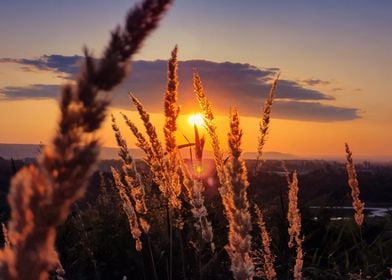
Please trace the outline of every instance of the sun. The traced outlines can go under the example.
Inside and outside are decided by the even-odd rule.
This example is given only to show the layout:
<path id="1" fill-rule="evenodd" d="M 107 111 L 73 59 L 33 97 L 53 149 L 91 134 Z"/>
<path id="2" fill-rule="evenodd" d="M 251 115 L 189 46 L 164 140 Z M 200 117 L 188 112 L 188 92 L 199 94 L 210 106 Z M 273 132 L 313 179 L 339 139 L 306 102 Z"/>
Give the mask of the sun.
<path id="1" fill-rule="evenodd" d="M 197 114 L 193 114 L 189 116 L 188 120 L 191 125 L 202 126 L 204 124 L 204 120 L 202 114 L 198 113 Z"/>

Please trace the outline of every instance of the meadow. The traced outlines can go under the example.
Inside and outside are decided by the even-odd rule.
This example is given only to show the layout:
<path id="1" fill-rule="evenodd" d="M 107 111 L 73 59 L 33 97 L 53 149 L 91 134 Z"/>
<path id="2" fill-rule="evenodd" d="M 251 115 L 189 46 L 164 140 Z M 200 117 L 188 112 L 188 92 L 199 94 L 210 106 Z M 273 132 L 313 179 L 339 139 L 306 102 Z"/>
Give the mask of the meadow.
<path id="1" fill-rule="evenodd" d="M 129 100 L 138 113 L 143 126 L 139 127 L 126 113 L 119 116 L 111 115 L 113 133 L 119 148 L 119 162 L 110 167 L 110 172 L 96 172 L 101 144 L 96 135 L 108 113 L 109 99 L 101 92 L 108 92 L 123 80 L 128 70 L 129 61 L 150 32 L 157 27 L 162 16 L 171 4 L 170 0 L 146 0 L 129 11 L 124 27 L 116 28 L 103 55 L 98 61 L 85 48 L 85 60 L 80 74 L 74 82 L 63 86 L 59 106 L 61 116 L 52 143 L 42 146 L 36 162 L 22 167 L 14 167 L 15 175 L 11 182 L 8 195 L 9 214 L 2 214 L 9 220 L 2 225 L 4 246 L 0 253 L 0 279 L 252 279 L 390 279 L 392 239 L 390 214 L 380 217 L 366 216 L 353 154 L 348 144 L 342 143 L 342 157 L 347 158 L 339 184 L 344 186 L 344 192 L 350 199 L 351 206 L 343 219 L 334 219 L 334 213 L 319 199 L 317 208 L 301 207 L 305 202 L 300 200 L 301 179 L 310 178 L 302 175 L 285 161 L 277 162 L 282 175 L 272 176 L 266 170 L 263 154 L 270 130 L 274 99 L 279 92 L 279 73 L 272 77 L 271 88 L 264 104 L 260 104 L 260 124 L 257 130 L 257 160 L 247 162 L 243 159 L 241 118 L 236 108 L 230 108 L 229 131 L 226 139 L 219 139 L 215 122 L 214 107 L 208 100 L 208 88 L 203 88 L 202 79 L 195 68 L 193 76 L 193 92 L 201 113 L 192 117 L 193 137 L 179 140 L 177 120 L 182 108 L 179 103 L 178 59 L 179 49 L 175 45 L 167 64 L 167 85 L 162 98 L 164 119 L 163 138 L 157 131 L 143 103 L 134 93 L 129 93 Z M 207 142 L 212 148 L 214 169 L 208 170 L 203 156 Z M 143 161 L 134 159 L 128 148 L 130 142 L 134 142 L 144 153 Z M 123 121 L 133 135 L 133 139 L 126 139 L 118 124 Z M 92 198 L 87 191 L 91 185 L 99 185 L 99 193 Z M 273 186 L 272 195 L 265 192 Z"/>

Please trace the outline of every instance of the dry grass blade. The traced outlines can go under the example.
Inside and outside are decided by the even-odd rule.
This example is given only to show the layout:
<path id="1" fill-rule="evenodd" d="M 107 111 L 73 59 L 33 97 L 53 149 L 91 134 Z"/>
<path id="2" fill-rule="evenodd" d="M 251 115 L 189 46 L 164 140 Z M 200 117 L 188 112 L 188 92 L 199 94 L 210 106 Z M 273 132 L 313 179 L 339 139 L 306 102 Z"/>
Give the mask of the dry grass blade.
<path id="1" fill-rule="evenodd" d="M 118 27 L 112 34 L 110 42 L 98 64 L 85 50 L 85 62 L 83 71 L 74 84 L 63 86 L 60 104 L 61 115 L 57 132 L 51 144 L 47 146 L 40 157 L 37 166 L 26 167 L 19 172 L 12 181 L 9 197 L 9 202 L 11 209 L 11 220 L 9 224 L 9 237 L 13 247 L 2 250 L 0 255 L 1 265 L 1 278 L 10 280 L 41 279 L 48 279 L 48 271 L 56 266 L 58 260 L 54 245 L 56 234 L 56 226 L 64 221 L 69 212 L 70 205 L 84 195 L 89 179 L 94 170 L 98 155 L 100 145 L 94 133 L 101 125 L 106 115 L 108 100 L 99 98 L 97 94 L 101 91 L 109 91 L 125 77 L 129 58 L 138 50 L 145 37 L 155 28 L 171 1 L 155 0 L 146 0 L 130 11 L 125 22 L 125 28 Z"/>
<path id="2" fill-rule="evenodd" d="M 210 244 L 212 251 L 215 251 L 215 245 L 213 242 L 213 231 L 211 223 L 208 218 L 208 214 L 207 209 L 204 204 L 204 192 L 205 188 L 202 180 L 197 172 L 197 169 L 193 165 L 193 161 L 192 164 L 193 172 L 189 172 L 189 171 L 183 160 L 180 157 L 179 161 L 183 178 L 183 182 L 189 202 L 192 207 L 191 211 L 193 216 L 196 221 L 195 225 L 196 229 L 200 230 L 202 239 L 206 242 Z M 197 160 L 197 165 L 201 166 L 202 159 L 200 154 L 200 156 Z M 202 147 L 196 148 L 196 150 L 202 151 Z M 196 141 L 196 145 L 200 145 L 200 141 Z"/>
<path id="3" fill-rule="evenodd" d="M 150 116 L 149 113 L 145 110 L 143 105 L 135 96 L 130 93 L 129 95 L 132 102 L 136 108 L 142 121 L 145 128 L 146 133 L 148 136 L 150 144 L 151 147 L 155 157 L 157 160 L 162 161 L 164 156 L 162 145 L 158 137 L 155 126 L 154 126 L 150 120 Z"/>
<path id="4" fill-rule="evenodd" d="M 226 248 L 231 260 L 231 270 L 235 279 L 252 279 L 254 272 L 254 266 L 250 255 L 251 247 L 251 239 L 250 232 L 252 227 L 249 210 L 249 203 L 247 199 L 246 190 L 248 186 L 246 166 L 241 158 L 241 142 L 242 132 L 239 126 L 239 119 L 236 110 L 231 111 L 229 141 L 230 152 L 229 167 L 227 168 L 221 151 L 211 106 L 205 95 L 199 75 L 195 71 L 194 76 L 194 91 L 204 116 L 205 125 L 211 140 L 214 154 L 214 158 L 219 179 L 221 185 L 219 189 L 226 216 L 229 222 L 229 241 Z"/>
<path id="5" fill-rule="evenodd" d="M 263 153 L 263 149 L 265 145 L 269 131 L 270 118 L 271 114 L 272 107 L 276 92 L 277 85 L 280 74 L 278 74 L 274 81 L 272 85 L 268 96 L 263 107 L 263 116 L 262 120 L 259 125 L 259 132 L 258 141 L 257 152 L 256 167 L 256 171 L 260 170 L 261 161 Z"/>
<path id="6" fill-rule="evenodd" d="M 231 205 L 228 207 L 233 212 L 228 216 L 229 220 L 229 244 L 225 247 L 231 259 L 231 269 L 235 279 L 252 279 L 254 274 L 254 267 L 251 255 L 251 237 L 250 233 L 252 229 L 251 216 L 249 210 L 249 203 L 246 191 L 249 185 L 247 174 L 247 169 L 244 161 L 241 157 L 242 151 L 241 147 L 242 133 L 240 126 L 239 118 L 237 110 L 235 108 L 231 110 L 230 119 L 230 131 L 228 135 L 228 141 L 230 153 L 228 168 L 229 179 L 232 190 L 231 197 L 223 202 Z"/>
<path id="7" fill-rule="evenodd" d="M 129 225 L 130 227 L 131 233 L 136 243 L 135 246 L 137 251 L 142 251 L 142 244 L 140 239 L 142 234 L 136 213 L 133 205 L 131 200 L 128 196 L 126 186 L 122 183 L 120 174 L 115 168 L 111 167 L 111 169 L 114 180 L 115 185 L 119 193 L 122 202 L 122 206 L 127 216 Z"/>
<path id="8" fill-rule="evenodd" d="M 118 146 L 120 147 L 119 155 L 121 159 L 122 163 L 122 168 L 125 175 L 125 180 L 127 184 L 129 191 L 135 204 L 136 211 L 141 214 L 147 214 L 147 207 L 145 201 L 145 187 L 142 181 L 140 174 L 137 172 L 135 163 L 129 152 L 127 144 L 125 140 L 122 136 L 120 131 L 116 123 L 114 116 L 112 114 L 112 126 Z"/>
<path id="9" fill-rule="evenodd" d="M 181 202 L 178 197 L 181 191 L 178 175 L 172 176 L 173 172 L 171 172 L 173 164 L 172 165 L 171 160 L 176 160 L 176 157 L 167 159 L 164 154 L 163 149 L 155 128 L 150 120 L 150 116 L 144 108 L 141 102 L 134 96 L 130 93 L 130 98 L 135 106 L 144 125 L 149 141 L 149 147 L 151 147 L 151 151 L 147 151 L 151 154 L 150 165 L 152 172 L 154 181 L 158 184 L 161 192 L 167 200 L 171 208 L 176 209 L 181 209 Z M 135 135 L 139 141 L 139 139 L 143 141 L 140 136 Z M 133 132 L 136 131 L 134 128 Z"/>
<path id="10" fill-rule="evenodd" d="M 352 204 L 355 211 L 354 218 L 358 226 L 362 226 L 364 219 L 364 215 L 363 213 L 365 204 L 361 201 L 359 197 L 360 193 L 359 185 L 355 168 L 352 156 L 352 153 L 350 149 L 348 144 L 347 143 L 345 144 L 346 158 L 347 159 L 346 168 L 348 176 L 348 183 L 351 189 Z"/>
<path id="11" fill-rule="evenodd" d="M 257 223 L 259 227 L 261 236 L 262 244 L 262 261 L 261 265 L 262 267 L 262 271 L 261 276 L 268 280 L 273 280 L 277 278 L 277 275 L 274 266 L 274 261 L 275 259 L 271 251 L 271 238 L 266 228 L 266 226 L 264 220 L 264 216 L 263 214 L 257 205 L 255 205 L 255 211 L 257 219 Z"/>
<path id="12" fill-rule="evenodd" d="M 301 237 L 301 215 L 298 206 L 298 190 L 299 192 L 297 173 L 295 170 L 289 183 L 288 200 L 288 212 L 287 217 L 289 226 L 288 230 L 289 236 L 288 248 L 292 248 L 296 245 L 296 258 L 293 275 L 295 280 L 302 280 L 303 255 L 302 245 L 303 241 L 303 237 Z"/>
<path id="13" fill-rule="evenodd" d="M 154 164 L 154 153 L 151 147 L 151 146 L 147 140 L 134 123 L 124 114 L 122 114 L 123 117 L 127 125 L 128 126 L 135 137 L 137 141 L 136 145 L 142 150 L 145 152 L 146 156 L 145 161 L 149 164 L 150 168 L 153 168 Z"/>
<path id="14" fill-rule="evenodd" d="M 193 80 L 193 84 L 194 92 L 196 96 L 204 116 L 205 126 L 210 137 L 212 144 L 214 156 L 215 163 L 221 187 L 228 189 L 225 191 L 231 191 L 227 187 L 227 176 L 224 163 L 224 159 L 223 154 L 220 147 L 219 139 L 216 132 L 216 126 L 214 123 L 214 117 L 211 106 L 205 95 L 204 91 L 200 77 L 195 70 Z"/>
<path id="15" fill-rule="evenodd" d="M 150 116 L 144 108 L 143 104 L 134 96 L 130 94 L 131 100 L 137 110 L 145 128 L 146 133 L 148 136 L 148 142 L 138 129 L 128 118 L 124 116 L 127 124 L 137 139 L 139 147 L 143 149 L 147 156 L 146 160 L 150 167 L 152 172 L 154 181 L 158 184 L 161 192 L 168 201 L 172 209 L 181 209 L 181 201 L 178 199 L 181 192 L 181 186 L 178 173 L 180 168 L 178 162 L 178 154 L 175 134 L 177 129 L 177 119 L 179 112 L 179 106 L 177 105 L 178 95 L 178 76 L 177 72 L 178 68 L 177 56 L 178 50 L 177 45 L 173 50 L 168 64 L 167 87 L 164 100 L 165 118 L 164 132 L 165 140 L 165 152 L 159 139 L 155 128 L 150 120 Z"/>
<path id="16" fill-rule="evenodd" d="M 178 196 L 181 194 L 181 186 L 178 173 L 180 168 L 178 161 L 178 153 L 176 141 L 177 121 L 180 109 L 177 103 L 178 99 L 178 89 L 179 85 L 178 78 L 178 64 L 177 60 L 178 48 L 176 45 L 172 51 L 170 60 L 168 61 L 167 84 L 167 88 L 165 93 L 164 104 L 165 119 L 164 132 L 166 147 L 166 151 L 167 155 L 166 160 L 166 172 L 168 173 L 169 183 L 168 181 L 171 194 L 171 203 L 175 208 L 179 208 L 179 206 L 174 206 L 179 204 Z"/>
<path id="17" fill-rule="evenodd" d="M 178 88 L 179 84 L 177 70 L 178 72 L 178 64 L 177 59 L 178 47 L 176 46 L 173 50 L 170 59 L 168 63 L 168 77 L 167 88 L 165 94 L 164 107 L 165 115 L 165 119 L 164 132 L 166 143 L 166 152 L 170 154 L 176 151 L 176 140 L 175 133 L 177 129 L 176 121 L 179 114 L 180 109 L 177 104 L 178 96 Z"/>

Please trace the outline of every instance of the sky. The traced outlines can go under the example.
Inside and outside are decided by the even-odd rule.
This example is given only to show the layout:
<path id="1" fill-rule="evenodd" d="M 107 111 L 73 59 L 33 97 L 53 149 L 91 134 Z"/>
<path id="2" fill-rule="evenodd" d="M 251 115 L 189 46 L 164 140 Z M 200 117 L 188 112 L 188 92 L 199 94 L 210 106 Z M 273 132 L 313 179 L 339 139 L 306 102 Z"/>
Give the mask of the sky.
<path id="1" fill-rule="evenodd" d="M 131 76 L 111 93 L 112 103 L 111 111 L 116 117 L 128 140 L 130 146 L 134 147 L 134 139 L 127 133 L 119 113 L 124 112 L 137 121 L 137 117 L 127 97 L 129 90 L 138 96 L 152 115 L 158 129 L 162 128 L 162 107 L 166 75 L 166 62 L 175 44 L 179 45 L 180 102 L 182 106 L 182 115 L 179 120 L 179 142 L 185 141 L 183 136 L 192 137 L 192 129 L 186 120 L 188 115 L 199 111 L 192 93 L 192 70 L 197 68 L 216 113 L 220 139 L 225 143 L 228 126 L 227 117 L 231 106 L 238 107 L 244 132 L 243 145 L 245 151 L 256 151 L 258 125 L 263 104 L 272 80 L 281 72 L 276 98 L 272 111 L 271 131 L 265 149 L 302 156 L 344 156 L 344 143 L 349 142 L 354 154 L 371 157 L 392 157 L 392 51 L 392 37 L 389 30 L 392 25 L 392 0 L 336 0 L 322 1 L 306 0 L 247 1 L 177 0 L 162 22 L 161 27 L 150 36 L 134 59 Z M 88 46 L 97 57 L 101 54 L 113 28 L 122 22 L 127 11 L 136 1 L 85 0 L 31 1 L 14 0 L 0 2 L 0 143 L 48 143 L 52 137 L 58 117 L 57 102 L 60 86 L 77 75 L 83 46 Z M 99 133 L 105 146 L 116 146 L 109 120 Z"/>

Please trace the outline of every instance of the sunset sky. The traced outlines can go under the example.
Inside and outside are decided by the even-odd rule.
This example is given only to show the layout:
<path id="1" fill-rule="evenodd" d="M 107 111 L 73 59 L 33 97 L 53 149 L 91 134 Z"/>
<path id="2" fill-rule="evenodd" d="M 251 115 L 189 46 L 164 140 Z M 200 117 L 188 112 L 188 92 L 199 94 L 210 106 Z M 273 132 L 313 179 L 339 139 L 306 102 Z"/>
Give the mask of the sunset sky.
<path id="1" fill-rule="evenodd" d="M 177 0 L 157 31 L 152 34 L 136 57 L 130 77 L 112 93 L 113 103 L 111 110 L 122 124 L 119 112 L 125 112 L 136 120 L 136 116 L 126 94 L 131 90 L 146 106 L 160 130 L 162 126 L 162 106 L 166 75 L 166 61 L 176 43 L 179 47 L 180 101 L 184 115 L 179 119 L 180 125 L 179 142 L 185 141 L 182 134 L 192 137 L 192 130 L 186 116 L 199 110 L 191 88 L 192 70 L 197 68 L 204 83 L 206 94 L 211 100 L 216 111 L 220 138 L 225 141 L 227 130 L 227 117 L 230 106 L 238 106 L 244 133 L 244 149 L 251 152 L 256 149 L 258 124 L 264 100 L 268 93 L 270 82 L 280 70 L 281 76 L 272 113 L 271 131 L 266 147 L 266 151 L 275 151 L 302 156 L 331 156 L 344 155 L 344 142 L 348 142 L 356 155 L 374 157 L 392 157 L 392 0 L 337 0 L 321 1 L 307 0 L 245 1 Z M 51 0 L 31 1 L 14 0 L 0 3 L 0 143 L 45 143 L 50 141 L 58 117 L 56 103 L 60 85 L 65 83 L 77 74 L 83 45 L 88 46 L 98 57 L 109 38 L 109 31 L 122 22 L 127 10 L 136 1 L 128 0 L 79 0 L 55 1 Z M 100 133 L 105 146 L 116 146 L 108 121 Z M 121 124 L 131 147 L 135 141 Z"/>

